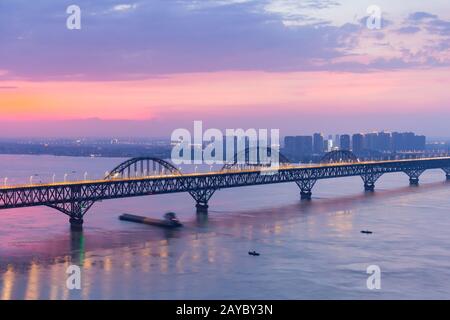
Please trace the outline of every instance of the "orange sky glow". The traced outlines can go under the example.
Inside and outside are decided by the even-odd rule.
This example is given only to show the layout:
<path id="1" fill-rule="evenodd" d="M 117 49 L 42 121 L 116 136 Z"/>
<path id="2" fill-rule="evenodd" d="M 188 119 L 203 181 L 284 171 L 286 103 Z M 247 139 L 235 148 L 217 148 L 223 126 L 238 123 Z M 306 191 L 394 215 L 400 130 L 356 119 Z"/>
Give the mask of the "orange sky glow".
<path id="1" fill-rule="evenodd" d="M 182 74 L 136 81 L 126 81 L 68 82 L 6 81 L 0 82 L 0 117 L 4 120 L 62 120 L 90 118 L 138 120 L 183 115 L 188 111 L 193 115 L 199 114 L 213 116 L 232 111 L 247 115 L 255 112 L 267 114 L 282 112 L 297 112 L 311 114 L 319 114 L 341 112 L 369 113 L 376 112 L 389 112 L 395 106 L 395 112 L 410 112 L 431 111 L 445 111 L 444 107 L 450 103 L 450 92 L 447 87 L 450 82 L 450 69 L 410 70 L 367 73 L 299 72 L 274 73 L 262 72 L 225 72 Z"/>

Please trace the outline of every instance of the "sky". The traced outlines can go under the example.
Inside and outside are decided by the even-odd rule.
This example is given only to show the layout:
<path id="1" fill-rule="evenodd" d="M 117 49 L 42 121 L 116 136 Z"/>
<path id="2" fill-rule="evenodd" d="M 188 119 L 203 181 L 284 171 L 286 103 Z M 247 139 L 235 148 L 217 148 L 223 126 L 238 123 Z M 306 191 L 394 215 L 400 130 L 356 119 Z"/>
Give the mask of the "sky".
<path id="1" fill-rule="evenodd" d="M 205 128 L 255 128 L 280 129 L 281 135 L 294 134 L 364 132 L 376 130 L 413 131 L 431 136 L 450 136 L 448 121 L 450 113 L 450 1 L 444 0 L 208 0 L 86 1 L 82 0 L 54 1 L 0 0 L 0 128 L 2 137 L 45 136 L 77 137 L 116 136 L 167 137 L 176 128 L 192 128 L 194 120 L 203 120 Z M 81 8 L 81 30 L 70 30 L 66 27 L 67 7 L 74 4 Z M 374 5 L 382 11 L 380 29 L 367 28 L 368 8 Z"/>

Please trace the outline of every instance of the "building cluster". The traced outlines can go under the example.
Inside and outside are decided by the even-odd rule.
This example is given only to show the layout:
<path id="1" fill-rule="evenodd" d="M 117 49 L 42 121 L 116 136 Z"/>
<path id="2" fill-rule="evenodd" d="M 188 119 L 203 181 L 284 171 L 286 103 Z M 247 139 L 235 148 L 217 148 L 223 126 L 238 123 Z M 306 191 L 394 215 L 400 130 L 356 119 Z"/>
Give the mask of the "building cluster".
<path id="1" fill-rule="evenodd" d="M 401 133 L 397 132 L 376 132 L 364 134 L 360 133 L 353 134 L 330 135 L 326 138 L 320 133 L 316 133 L 312 136 L 286 136 L 284 139 L 284 146 L 283 150 L 284 154 L 294 160 L 305 161 L 324 154 L 324 153 L 336 150 L 346 150 L 351 151 L 357 155 L 362 155 L 374 153 L 390 153 L 419 152 L 424 151 L 426 147 L 426 137 L 422 135 L 417 135 L 411 132 L 405 132 Z"/>

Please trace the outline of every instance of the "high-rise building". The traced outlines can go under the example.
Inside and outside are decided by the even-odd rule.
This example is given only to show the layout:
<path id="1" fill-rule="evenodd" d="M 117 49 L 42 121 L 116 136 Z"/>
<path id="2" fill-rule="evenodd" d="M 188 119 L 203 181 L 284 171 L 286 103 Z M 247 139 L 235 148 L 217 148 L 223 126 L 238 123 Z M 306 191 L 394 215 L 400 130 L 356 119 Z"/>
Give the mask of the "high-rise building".
<path id="1" fill-rule="evenodd" d="M 344 134 L 340 136 L 340 149 L 343 150 L 350 150 L 351 145 L 350 136 L 351 135 L 346 134 Z"/>
<path id="2" fill-rule="evenodd" d="M 333 146 L 337 148 L 340 148 L 340 135 L 338 134 L 336 134 L 333 142 Z"/>
<path id="3" fill-rule="evenodd" d="M 297 136 L 296 139 L 296 143 L 298 147 L 299 152 L 298 154 L 300 159 L 311 156 L 313 152 L 313 143 L 312 136 Z"/>
<path id="4" fill-rule="evenodd" d="M 376 133 L 367 133 L 369 134 L 365 134 L 365 149 L 372 150 L 376 150 L 377 138 L 378 134 Z"/>
<path id="5" fill-rule="evenodd" d="M 379 132 L 376 137 L 374 149 L 378 151 L 381 151 L 386 152 L 391 150 L 391 134 L 386 132 Z"/>
<path id="6" fill-rule="evenodd" d="M 364 136 L 365 135 L 357 133 L 359 134 L 354 134 L 352 137 L 352 149 L 353 153 L 357 154 L 361 153 L 364 149 Z"/>
<path id="7" fill-rule="evenodd" d="M 306 158 L 311 156 L 313 152 L 313 141 L 312 136 L 285 136 L 285 145 L 284 152 L 288 158 L 295 160 L 303 160 Z"/>
<path id="8" fill-rule="evenodd" d="M 403 132 L 405 133 L 394 132 L 392 135 L 392 140 L 391 144 L 392 146 L 391 150 L 395 152 L 408 151 L 421 151 L 425 150 L 426 144 L 426 137 L 422 135 L 418 136 L 411 132 Z"/>
<path id="9" fill-rule="evenodd" d="M 426 148 L 426 137 L 422 135 L 417 136 L 417 134 L 414 139 L 414 149 L 412 150 L 419 151 L 424 151 Z"/>
<path id="10" fill-rule="evenodd" d="M 322 154 L 324 151 L 324 138 L 322 134 L 320 133 L 315 133 L 313 136 L 313 153 L 316 154 Z"/>
<path id="11" fill-rule="evenodd" d="M 295 137 L 293 136 L 286 136 L 284 140 L 284 154 L 285 152 L 286 156 L 291 157 L 295 155 L 297 153 L 295 141 Z"/>

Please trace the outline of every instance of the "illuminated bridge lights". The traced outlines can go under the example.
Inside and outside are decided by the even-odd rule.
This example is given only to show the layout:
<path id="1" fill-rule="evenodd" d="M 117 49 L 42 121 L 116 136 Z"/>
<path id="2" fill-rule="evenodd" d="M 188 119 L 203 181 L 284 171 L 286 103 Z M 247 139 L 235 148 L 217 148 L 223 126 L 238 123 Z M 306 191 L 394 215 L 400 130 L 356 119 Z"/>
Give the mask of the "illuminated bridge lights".
<path id="1" fill-rule="evenodd" d="M 281 164 L 276 172 L 269 174 L 264 173 L 267 168 L 258 168 L 254 166 L 247 168 L 237 168 L 229 165 L 221 171 L 201 173 L 190 173 L 184 174 L 169 163 L 163 160 L 154 158 L 137 158 L 128 160 L 113 170 L 103 179 L 97 180 L 64 182 L 0 187 L 0 209 L 4 209 L 39 206 L 49 206 L 69 216 L 71 225 L 75 229 L 81 229 L 84 216 L 94 203 L 101 200 L 173 193 L 188 192 L 194 198 L 198 212 L 207 212 L 209 199 L 216 191 L 221 189 L 247 186 L 293 182 L 299 186 L 301 199 L 311 199 L 313 187 L 318 180 L 354 176 L 361 176 L 366 191 L 374 191 L 376 181 L 385 173 L 403 172 L 410 176 L 410 184 L 418 184 L 420 175 L 427 169 L 441 169 L 445 172 L 448 180 L 450 175 L 450 157 L 407 160 L 372 161 L 362 162 L 313 164 L 309 165 Z M 129 173 L 137 171 L 142 172 L 152 172 L 157 174 L 137 176 Z"/>

